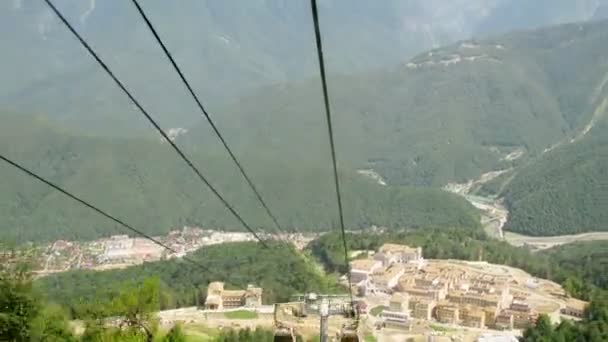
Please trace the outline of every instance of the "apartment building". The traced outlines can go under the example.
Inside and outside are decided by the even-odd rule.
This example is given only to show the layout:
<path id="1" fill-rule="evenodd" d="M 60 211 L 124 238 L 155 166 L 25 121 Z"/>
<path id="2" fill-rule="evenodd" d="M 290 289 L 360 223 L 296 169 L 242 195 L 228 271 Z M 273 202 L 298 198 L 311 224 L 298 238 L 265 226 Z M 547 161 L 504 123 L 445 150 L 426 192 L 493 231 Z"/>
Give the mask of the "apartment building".
<path id="1" fill-rule="evenodd" d="M 408 308 L 410 309 L 412 317 L 419 318 L 417 319 L 432 320 L 434 310 L 437 304 L 436 300 L 427 299 L 429 298 L 414 297 L 410 297 Z"/>
<path id="2" fill-rule="evenodd" d="M 481 328 L 485 327 L 485 318 L 486 316 L 484 311 L 482 308 L 471 305 L 464 305 L 459 308 L 459 316 L 461 320 L 461 324 L 465 326 L 477 328 Z"/>
<path id="3" fill-rule="evenodd" d="M 459 310 L 458 306 L 448 301 L 443 301 L 438 303 L 435 310 L 435 314 L 437 321 L 442 322 L 440 323 L 456 324 L 460 322 L 459 314 Z"/>
<path id="4" fill-rule="evenodd" d="M 396 264 L 387 268 L 384 272 L 380 272 L 375 275 L 372 275 L 372 281 L 375 291 L 377 291 L 389 294 L 392 293 L 399 283 L 400 278 L 404 275 L 405 271 L 404 266 Z"/>
<path id="5" fill-rule="evenodd" d="M 249 284 L 246 290 L 224 290 L 224 283 L 220 282 L 213 282 L 209 284 L 207 291 L 207 295 L 205 303 L 205 308 L 209 310 L 218 310 L 242 307 L 258 307 L 262 305 L 262 289 Z"/>
<path id="6" fill-rule="evenodd" d="M 390 300 L 388 309 L 384 310 L 381 315 L 385 323 L 390 324 L 405 325 L 410 321 L 409 298 L 408 294 L 397 293 L 392 296 Z"/>
<path id="7" fill-rule="evenodd" d="M 371 275 L 378 272 L 382 270 L 382 262 L 377 260 L 369 259 L 358 259 L 350 262 L 350 270 L 351 280 L 353 284 L 358 284 L 362 282 L 367 282 L 371 279 Z"/>
<path id="8" fill-rule="evenodd" d="M 405 245 L 387 243 L 382 245 L 379 250 L 374 257 L 374 259 L 382 262 L 382 265 L 386 267 L 396 263 L 401 264 L 420 261 L 422 258 L 422 251 L 421 247 L 412 247 Z"/>
<path id="9" fill-rule="evenodd" d="M 561 309 L 561 313 L 567 315 L 575 317 L 582 318 L 586 309 L 588 305 L 588 302 L 587 302 L 573 298 L 568 298 L 567 302 L 565 307 Z"/>
<path id="10" fill-rule="evenodd" d="M 452 291 L 447 295 L 447 299 L 451 302 L 466 305 L 466 304 L 481 307 L 490 307 L 501 308 L 502 301 L 500 296 L 493 294 L 486 294 L 474 292 L 466 291 Z"/>

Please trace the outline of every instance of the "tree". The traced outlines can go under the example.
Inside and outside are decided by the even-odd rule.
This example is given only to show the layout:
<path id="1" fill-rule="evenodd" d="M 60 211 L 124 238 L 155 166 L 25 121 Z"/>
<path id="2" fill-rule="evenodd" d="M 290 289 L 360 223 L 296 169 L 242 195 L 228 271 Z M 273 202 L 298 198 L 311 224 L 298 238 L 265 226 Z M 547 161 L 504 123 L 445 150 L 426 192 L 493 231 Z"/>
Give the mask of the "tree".
<path id="1" fill-rule="evenodd" d="M 163 340 L 165 342 L 186 342 L 186 337 L 180 325 L 176 323 L 170 330 Z"/>
<path id="2" fill-rule="evenodd" d="M 33 294 L 28 261 L 26 255 L 13 251 L 1 252 L 0 259 L 0 340 L 5 341 L 30 341 L 30 326 L 34 318 L 38 315 L 40 308 L 38 300 Z"/>
<path id="3" fill-rule="evenodd" d="M 65 342 L 76 341 L 76 339 L 73 335 L 69 325 L 67 316 L 64 310 L 59 305 L 51 304 L 43 308 L 38 316 L 34 320 L 32 324 L 32 329 L 31 337 L 32 341 L 57 342 Z"/>
<path id="4" fill-rule="evenodd" d="M 74 337 L 68 326 L 66 314 L 61 308 L 55 305 L 45 305 L 37 294 L 33 291 L 30 271 L 31 254 L 27 251 L 16 252 L 11 251 L 7 252 L 0 252 L 0 340 L 17 342 L 26 341 L 46 341 L 50 342 L 73 341 Z"/>
<path id="5" fill-rule="evenodd" d="M 156 321 L 154 318 L 154 313 L 159 310 L 160 304 L 160 281 L 156 278 L 149 278 L 143 281 L 142 286 L 128 288 L 121 293 L 112 303 L 113 310 L 120 312 L 122 316 L 118 325 L 120 329 L 126 329 L 134 334 L 138 334 L 143 333 L 146 337 L 146 341 L 152 342 L 156 328 Z"/>

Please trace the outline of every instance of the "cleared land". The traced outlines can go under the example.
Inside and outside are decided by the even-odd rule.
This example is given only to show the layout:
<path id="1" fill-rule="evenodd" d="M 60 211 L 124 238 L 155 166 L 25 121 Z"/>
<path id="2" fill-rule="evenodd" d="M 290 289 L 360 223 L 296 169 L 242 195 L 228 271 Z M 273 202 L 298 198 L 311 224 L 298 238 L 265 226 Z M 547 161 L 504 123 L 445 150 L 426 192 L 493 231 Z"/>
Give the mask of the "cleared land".
<path id="1" fill-rule="evenodd" d="M 509 243 L 515 246 L 522 246 L 527 245 L 539 250 L 546 249 L 557 246 L 570 243 L 585 241 L 608 240 L 608 232 L 594 232 L 571 235 L 536 237 L 528 236 L 510 232 L 504 232 L 504 239 Z"/>
<path id="2" fill-rule="evenodd" d="M 225 312 L 224 315 L 227 319 L 257 319 L 259 315 L 255 312 L 243 310 L 239 310 L 241 311 L 233 311 Z"/>

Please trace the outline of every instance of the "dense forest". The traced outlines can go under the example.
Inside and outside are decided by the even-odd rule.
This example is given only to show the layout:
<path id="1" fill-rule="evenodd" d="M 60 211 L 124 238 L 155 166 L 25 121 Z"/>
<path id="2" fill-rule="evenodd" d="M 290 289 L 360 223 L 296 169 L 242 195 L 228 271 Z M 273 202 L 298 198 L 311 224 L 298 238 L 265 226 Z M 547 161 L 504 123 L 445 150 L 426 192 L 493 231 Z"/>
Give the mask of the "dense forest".
<path id="1" fill-rule="evenodd" d="M 605 119 L 597 122 L 595 127 L 582 139 L 571 144 L 561 146 L 546 154 L 537 161 L 522 168 L 504 190 L 505 203 L 511 211 L 505 229 L 531 235 L 554 235 L 592 231 L 608 231 L 608 213 L 606 209 L 608 198 L 608 124 Z"/>
<path id="2" fill-rule="evenodd" d="M 172 228 L 187 225 L 216 229 L 243 230 L 240 225 L 206 187 L 166 144 L 150 139 L 107 139 L 73 135 L 60 131 L 51 124 L 40 119 L 14 117 L 0 126 L 0 145 L 4 154 L 81 197 L 150 234 L 164 234 Z M 39 242 L 60 239 L 92 239 L 113 234 L 120 231 L 110 222 L 40 183 L 34 181 L 8 165 L 0 165 L 0 191 L 4 199 L 0 204 L 0 225 L 5 241 L 23 242 L 28 240 Z M 337 220 L 329 157 L 290 159 L 282 160 L 261 152 L 244 155 L 240 159 L 280 223 L 287 230 L 323 231 L 331 229 Z M 392 227 L 447 226 L 477 226 L 479 221 L 477 211 L 460 197 L 435 189 L 381 186 L 371 179 L 344 168 L 341 177 L 347 226 L 351 229 L 364 228 L 374 224 Z M 208 178 L 252 227 L 273 227 L 271 222 L 236 168 L 218 146 L 210 145 L 208 151 L 192 150 L 189 155 Z"/>
<path id="3" fill-rule="evenodd" d="M 391 184 L 442 186 L 449 182 L 463 182 L 490 170 L 507 168 L 513 163 L 504 156 L 517 149 L 522 150 L 525 156 L 537 156 L 545 149 L 580 132 L 591 119 L 606 90 L 602 88 L 606 74 L 604 62 L 608 49 L 602 42 L 608 38 L 608 20 L 590 23 L 572 24 L 506 34 L 477 40 L 461 42 L 425 52 L 391 69 L 350 76 L 332 76 L 330 84 L 338 154 L 357 168 L 374 168 Z M 260 89 L 222 110 L 224 114 L 217 119 L 237 147 L 247 151 L 253 146 L 281 154 L 311 155 L 325 149 L 326 137 L 322 121 L 317 114 L 322 110 L 317 81 L 277 85 Z M 198 147 L 213 141 L 213 136 L 202 134 L 185 134 L 182 139 Z M 191 132 L 206 132 L 206 122 L 192 128 Z"/>
<path id="4" fill-rule="evenodd" d="M 79 305 L 115 297 L 121 290 L 125 283 L 137 284 L 152 276 L 158 276 L 163 296 L 159 306 L 163 309 L 167 309 L 185 306 L 202 305 L 205 299 L 207 283 L 218 280 L 225 281 L 227 286 L 245 288 L 249 283 L 263 287 L 263 301 L 269 303 L 289 300 L 291 295 L 308 291 L 321 292 L 345 291 L 337 283 L 337 277 L 329 277 L 320 272 L 313 263 L 287 245 L 281 244 L 271 244 L 269 250 L 256 243 L 230 243 L 203 248 L 189 256 L 213 272 L 211 273 L 195 265 L 182 260 L 171 260 L 144 264 L 126 269 L 101 272 L 89 271 L 73 271 L 43 278 L 36 282 L 36 288 L 58 303 L 72 310 L 73 315 L 79 316 Z"/>

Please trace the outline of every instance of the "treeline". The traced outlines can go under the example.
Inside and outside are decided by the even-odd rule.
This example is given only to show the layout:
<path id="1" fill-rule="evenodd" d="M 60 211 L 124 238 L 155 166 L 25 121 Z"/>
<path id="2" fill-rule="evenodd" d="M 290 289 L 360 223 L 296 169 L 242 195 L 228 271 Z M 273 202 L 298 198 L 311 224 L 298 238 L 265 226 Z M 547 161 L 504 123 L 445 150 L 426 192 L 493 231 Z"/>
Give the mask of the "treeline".
<path id="1" fill-rule="evenodd" d="M 79 279 L 69 278 L 70 281 L 83 281 L 79 284 L 72 284 L 63 292 L 59 291 L 50 292 L 39 283 L 33 284 L 28 264 L 29 256 L 22 252 L 0 254 L 0 332 L 0 340 L 16 342 L 117 342 L 121 341 L 144 342 L 176 342 L 199 341 L 178 323 L 168 330 L 160 326 L 157 312 L 165 308 L 175 294 L 173 284 L 180 283 L 187 287 L 187 280 L 174 269 L 159 273 L 149 269 L 139 272 L 132 268 L 135 273 L 132 279 L 126 276 L 112 278 L 112 272 L 97 272 L 94 277 L 99 289 L 107 287 L 110 291 L 96 291 L 85 278 Z M 294 251 L 287 251 L 288 246 L 272 245 L 275 255 L 282 265 L 272 267 L 261 253 L 244 257 L 246 253 L 231 253 L 215 267 L 222 269 L 232 262 L 243 266 L 243 260 L 254 273 L 260 273 L 259 267 L 272 269 L 260 281 L 267 285 L 264 289 L 271 300 L 287 300 L 288 293 L 278 294 L 272 290 L 284 286 L 283 282 L 292 282 L 299 292 L 305 290 L 332 291 L 338 287 L 325 287 L 324 279 L 297 268 L 291 269 Z M 227 329 L 209 332 L 209 341 L 224 342 L 245 342 L 272 341 L 275 332 L 258 327 L 254 330 L 237 330 Z M 242 279 L 249 279 L 242 270 L 226 269 L 219 279 L 238 282 Z M 272 272 L 278 277 L 294 274 L 298 279 L 291 278 L 285 281 L 266 278 Z M 203 272 L 180 263 L 176 265 L 185 272 Z M 238 250 L 252 250 L 247 244 L 237 244 Z M 69 295 L 77 296 L 88 291 L 90 295 L 68 300 Z M 200 260 L 217 256 L 213 254 L 199 255 Z M 69 322 L 75 318 L 79 319 L 77 326 Z M 59 287 L 68 283 L 52 282 Z M 192 290 L 204 290 L 193 285 Z M 308 284 L 297 284 L 306 279 Z M 235 277 L 228 276 L 235 271 Z M 298 335 L 298 341 L 305 341 Z M 73 291 L 81 287 L 80 292 Z M 168 277 L 172 283 L 167 283 Z M 279 295 L 284 297 L 272 298 Z M 310 286 L 305 288 L 297 286 Z"/>
<path id="2" fill-rule="evenodd" d="M 337 278 L 328 277 L 318 271 L 313 263 L 286 244 L 270 243 L 268 250 L 257 243 L 247 242 L 217 245 L 203 248 L 188 256 L 205 268 L 180 259 L 149 263 L 120 270 L 113 270 L 101 272 L 91 271 L 74 271 L 46 277 L 36 281 L 36 288 L 54 301 L 69 309 L 73 317 L 79 317 L 84 306 L 118 296 L 126 284 L 138 284 L 151 276 L 158 277 L 161 294 L 159 305 L 162 310 L 186 306 L 203 306 L 208 283 L 215 281 L 224 281 L 229 288 L 245 288 L 249 283 L 263 287 L 263 303 L 271 303 L 289 300 L 291 295 L 308 291 L 321 292 L 331 292 L 344 291 L 337 283 Z"/>
<path id="3" fill-rule="evenodd" d="M 242 226 L 169 147 L 158 140 L 110 139 L 76 136 L 58 130 L 49 125 L 28 118 L 8 120 L 0 128 L 0 145 L 5 147 L 0 152 L 56 183 L 149 234 L 165 234 L 172 228 L 186 225 L 231 230 L 243 230 Z M 332 229 L 338 220 L 329 159 L 287 156 L 281 158 L 263 151 L 238 156 L 281 225 L 287 230 L 326 231 Z M 121 228 L 7 165 L 0 165 L 0 229 L 4 240 L 19 243 L 27 241 L 42 242 L 59 239 L 88 240 L 119 233 Z M 362 175 L 351 172 L 344 166 L 340 175 L 342 184 L 346 225 L 351 229 L 364 228 L 374 224 L 391 227 L 454 226 L 477 226 L 479 221 L 477 211 L 462 198 L 439 190 L 382 186 Z M 203 151 L 192 149 L 187 152 L 206 176 L 252 227 L 272 230 L 273 224 L 236 168 L 219 147 L 210 143 Z"/>
<path id="4" fill-rule="evenodd" d="M 533 253 L 527 248 L 512 246 L 505 242 L 487 238 L 481 230 L 451 229 L 426 229 L 422 231 L 409 231 L 397 233 L 375 234 L 348 234 L 347 241 L 350 250 L 377 250 L 383 243 L 390 242 L 423 247 L 424 258 L 439 259 L 482 260 L 492 263 L 503 264 L 522 269 L 537 277 L 553 280 L 562 284 L 569 293 L 576 297 L 589 300 L 594 290 L 599 289 L 608 290 L 607 276 L 608 272 L 608 241 L 581 242 L 558 247 L 541 252 Z M 342 273 L 346 271 L 342 249 L 341 236 L 336 233 L 328 233 L 310 243 L 307 248 L 318 261 L 322 263 L 327 271 Z"/>
<path id="5" fill-rule="evenodd" d="M 23 263 L 7 262 L 13 260 L 15 255 L 11 253 L 3 253 L 0 257 L 0 315 L 0 340 L 15 342 L 112 342 L 116 341 L 149 342 L 186 342 L 186 337 L 179 326 L 175 326 L 167 333 L 160 331 L 155 314 L 160 306 L 160 288 L 158 279 L 149 278 L 136 285 L 126 285 L 114 297 L 88 304 L 81 312 L 81 326 L 77 335 L 74 325 L 70 324 L 68 312 L 62 307 L 44 300 L 43 296 L 33 288 L 26 255 L 17 255 Z M 114 315 L 114 319 L 109 319 L 109 315 Z"/>

